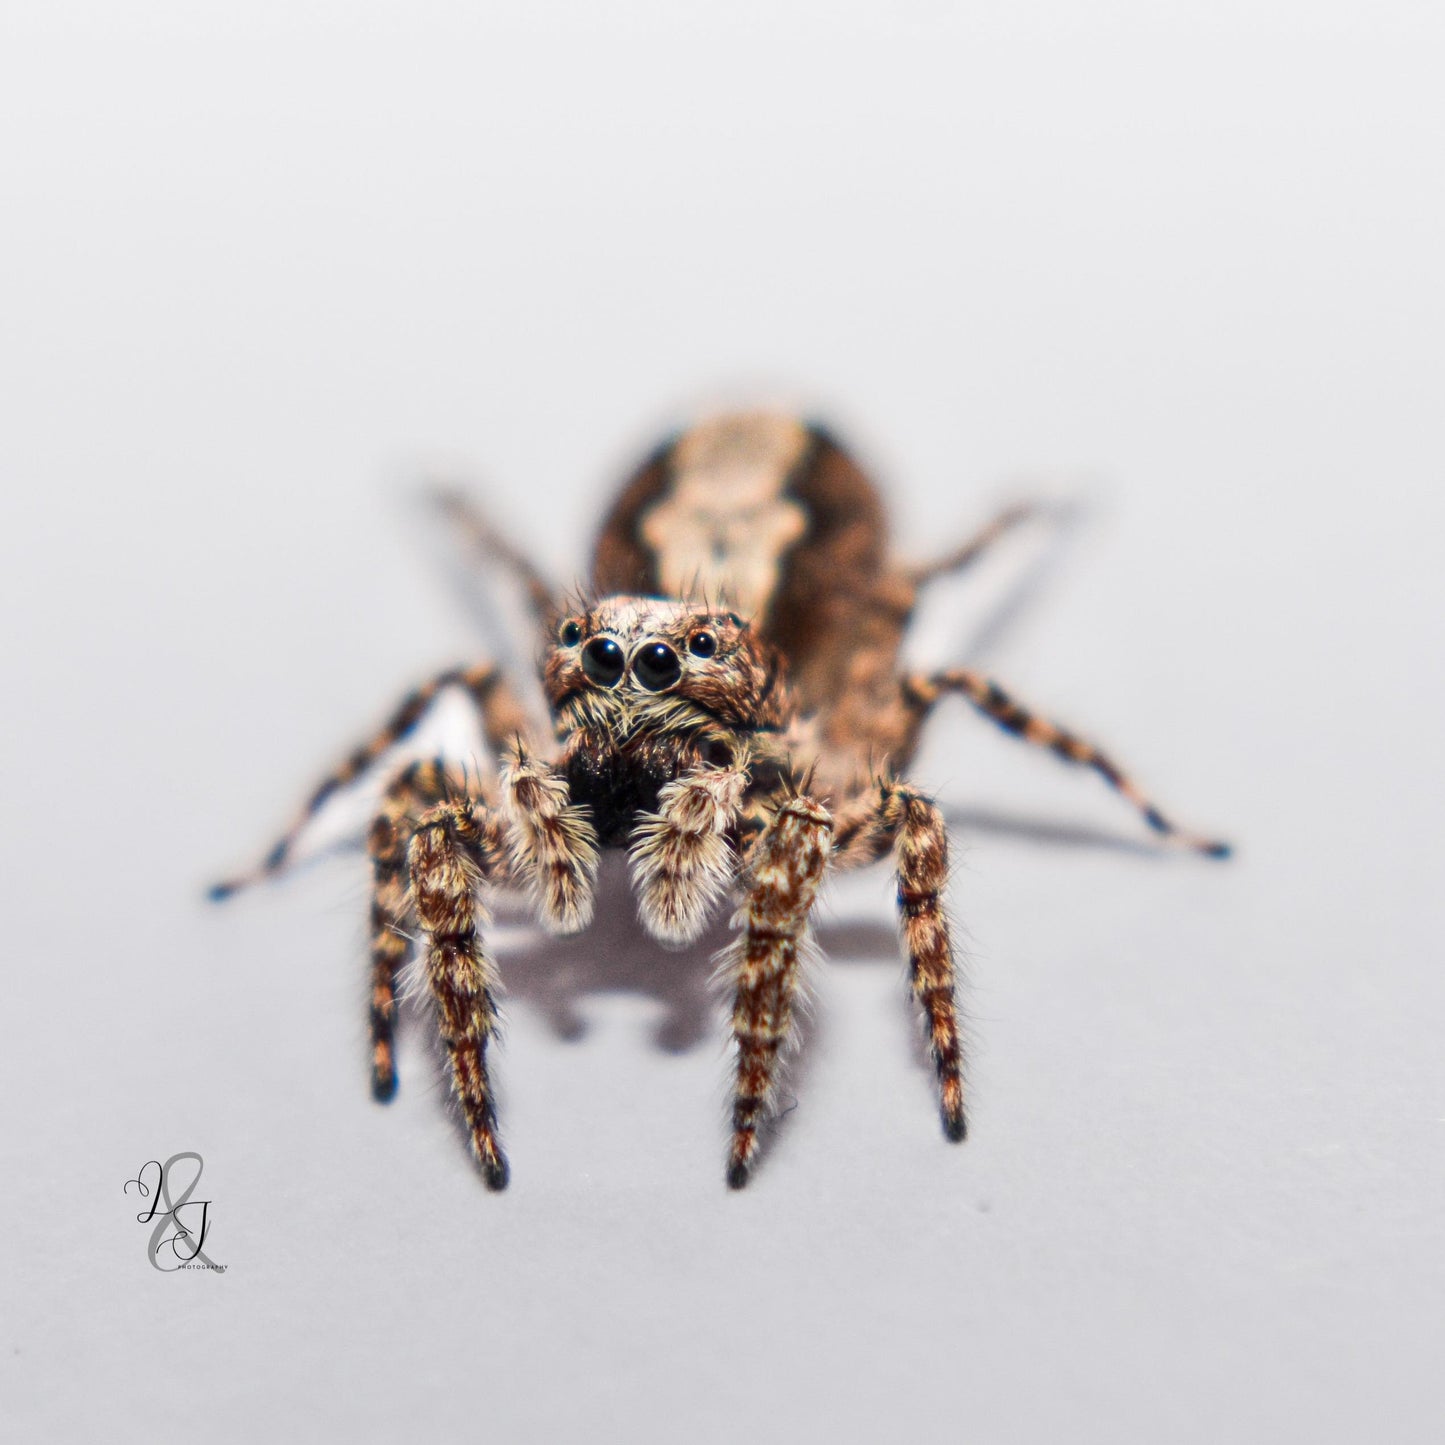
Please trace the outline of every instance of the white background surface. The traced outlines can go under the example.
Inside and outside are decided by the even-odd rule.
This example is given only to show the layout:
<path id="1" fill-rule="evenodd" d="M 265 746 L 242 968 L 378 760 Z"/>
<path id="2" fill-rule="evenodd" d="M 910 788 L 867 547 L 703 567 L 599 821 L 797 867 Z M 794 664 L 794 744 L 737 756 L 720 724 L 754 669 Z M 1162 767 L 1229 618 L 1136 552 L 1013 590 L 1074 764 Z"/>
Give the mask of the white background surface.
<path id="1" fill-rule="evenodd" d="M 853 5 L 345 5 L 8 7 L 0 24 L 0 583 L 4 588 L 5 1223 L 0 1388 L 8 1439 L 922 1439 L 984 1441 L 1438 1439 L 1444 1167 L 1439 806 L 1445 28 L 1432 6 L 917 4 Z M 608 487 L 657 429 L 717 393 L 800 399 L 830 417 L 888 481 L 901 550 L 925 555 L 1034 482 L 1093 502 L 1060 568 L 982 658 L 1025 697 L 1103 739 L 1185 819 L 1238 840 L 1231 866 L 1156 855 L 1117 801 L 958 709 L 939 718 L 917 772 L 958 821 L 955 908 L 969 943 L 974 1135 L 946 1148 L 916 1051 L 882 872 L 831 892 L 807 1051 L 766 1166 L 741 1197 L 722 1188 L 725 1059 L 699 953 L 678 959 L 643 942 L 621 901 L 595 934 L 564 946 L 508 929 L 509 1031 L 499 1061 L 514 1187 L 487 1196 L 453 1127 L 419 1014 L 405 1032 L 398 1102 L 373 1106 L 365 1083 L 364 863 L 348 853 L 216 911 L 201 886 L 258 851 L 316 775 L 419 677 L 478 650 L 478 634 L 419 530 L 408 486 L 426 464 L 470 466 L 499 518 L 565 579 L 579 574 Z M 200 1150 L 221 1276 L 155 1274 L 122 1186 L 147 1158 Z"/>

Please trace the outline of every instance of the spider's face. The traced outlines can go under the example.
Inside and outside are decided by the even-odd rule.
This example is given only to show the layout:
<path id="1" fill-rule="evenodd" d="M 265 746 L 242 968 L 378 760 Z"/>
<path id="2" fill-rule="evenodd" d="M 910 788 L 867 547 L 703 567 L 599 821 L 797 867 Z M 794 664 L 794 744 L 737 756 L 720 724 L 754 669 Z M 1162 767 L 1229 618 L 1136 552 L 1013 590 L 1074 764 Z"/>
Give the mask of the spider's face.
<path id="1" fill-rule="evenodd" d="M 696 709 L 730 725 L 752 727 L 771 719 L 778 679 L 778 661 L 736 614 L 698 608 L 694 603 L 624 596 L 605 599 L 587 611 L 563 618 L 544 661 L 543 674 L 548 700 L 556 713 L 574 699 L 592 716 L 604 711 L 638 721 L 654 716 L 660 719 Z"/>

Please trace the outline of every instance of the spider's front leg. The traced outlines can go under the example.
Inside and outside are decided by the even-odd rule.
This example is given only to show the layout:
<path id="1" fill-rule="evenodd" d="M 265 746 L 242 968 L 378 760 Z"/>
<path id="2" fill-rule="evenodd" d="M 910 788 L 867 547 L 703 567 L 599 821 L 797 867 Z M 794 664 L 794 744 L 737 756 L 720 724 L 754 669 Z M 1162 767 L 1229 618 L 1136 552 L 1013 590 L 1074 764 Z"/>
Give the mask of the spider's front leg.
<path id="1" fill-rule="evenodd" d="M 411 951 L 411 926 L 414 921 L 407 873 L 409 844 L 421 818 L 442 801 L 474 798 L 480 780 L 467 767 L 420 760 L 409 765 L 388 784 L 382 804 L 367 833 L 366 843 L 373 870 L 370 928 L 372 973 L 369 1009 L 372 1095 L 380 1102 L 390 1102 L 398 1085 L 394 1044 L 397 979 Z M 488 823 L 489 876 L 497 883 L 509 883 L 503 821 L 496 815 Z"/>
<path id="2" fill-rule="evenodd" d="M 738 916 L 742 936 L 731 946 L 724 966 L 737 982 L 731 1022 L 737 1053 L 728 1185 L 737 1190 L 746 1184 L 758 1150 L 757 1134 L 774 1086 L 779 1054 L 791 1031 L 809 914 L 832 852 L 833 822 L 828 812 L 805 795 L 786 800 L 756 839 L 747 860 L 748 889 Z"/>
<path id="3" fill-rule="evenodd" d="M 845 868 L 866 865 L 894 851 L 900 924 L 909 966 L 912 991 L 927 1019 L 930 1048 L 939 1084 L 942 1125 L 947 1138 L 957 1143 L 966 1137 L 961 1044 L 955 997 L 955 969 L 953 951 L 943 900 L 948 874 L 948 837 L 942 814 L 931 801 L 904 785 L 881 780 L 839 811 L 835 841 L 837 865 Z"/>
<path id="4" fill-rule="evenodd" d="M 748 779 L 747 754 L 723 766 L 700 765 L 661 788 L 658 813 L 645 815 L 634 831 L 628 852 L 642 919 L 650 935 L 667 944 L 680 947 L 696 940 L 705 929 L 712 907 L 734 875 L 734 857 L 727 835 L 737 818 Z"/>
<path id="5" fill-rule="evenodd" d="M 412 905 L 426 936 L 425 977 L 437 1006 L 441 1031 L 451 1066 L 454 1089 L 466 1118 L 474 1153 L 492 1190 L 505 1188 L 510 1173 L 497 1136 L 495 1107 L 486 1062 L 487 1045 L 496 1028 L 495 973 L 482 944 L 480 926 L 485 917 L 478 891 L 485 882 L 528 882 L 535 888 L 543 920 L 560 931 L 574 931 L 590 920 L 597 858 L 596 836 L 586 809 L 571 803 L 565 778 L 549 764 L 531 757 L 519 739 L 501 777 L 502 807 L 494 810 L 476 796 L 442 801 L 423 815 L 408 846 Z"/>
<path id="6" fill-rule="evenodd" d="M 440 803 L 425 814 L 411 840 L 408 852 L 414 907 L 426 934 L 425 977 L 437 1007 L 440 1029 L 451 1067 L 453 1088 L 463 1110 L 475 1156 L 491 1189 L 502 1190 L 508 1182 L 509 1169 L 498 1139 L 495 1109 L 486 1062 L 486 1046 L 496 1027 L 494 968 L 484 951 L 479 927 L 485 915 L 478 895 L 481 884 L 505 870 L 498 818 L 482 801 L 468 800 Z"/>
<path id="7" fill-rule="evenodd" d="M 519 738 L 507 763 L 502 767 L 500 782 L 514 872 L 531 885 L 540 920 L 551 931 L 564 935 L 578 932 L 590 924 L 595 904 L 595 883 L 599 853 L 597 835 L 588 808 L 572 802 L 566 776 L 555 766 L 532 756 Z"/>

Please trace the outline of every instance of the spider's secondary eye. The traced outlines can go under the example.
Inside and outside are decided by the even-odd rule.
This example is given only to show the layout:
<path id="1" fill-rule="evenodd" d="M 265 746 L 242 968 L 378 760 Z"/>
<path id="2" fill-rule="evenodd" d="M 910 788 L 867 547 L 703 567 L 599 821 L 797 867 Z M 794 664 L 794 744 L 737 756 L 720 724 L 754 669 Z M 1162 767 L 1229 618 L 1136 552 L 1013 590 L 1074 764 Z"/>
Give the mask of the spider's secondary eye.
<path id="1" fill-rule="evenodd" d="M 691 635 L 688 641 L 689 652 L 698 657 L 705 658 L 713 656 L 717 649 L 717 639 L 712 633 L 705 631 L 700 631 Z"/>
<path id="2" fill-rule="evenodd" d="M 583 669 L 588 678 L 600 686 L 614 687 L 622 676 L 625 669 L 625 659 L 621 648 L 618 643 L 610 638 L 602 637 L 589 642 L 583 653 Z"/>
<path id="3" fill-rule="evenodd" d="M 581 639 L 582 634 L 580 625 L 575 621 L 569 620 L 560 627 L 558 635 L 560 643 L 564 646 L 575 646 Z"/>
<path id="4" fill-rule="evenodd" d="M 673 648 L 659 642 L 644 646 L 635 656 L 632 663 L 634 675 L 642 686 L 652 691 L 662 691 L 676 683 L 681 675 L 681 663 Z"/>

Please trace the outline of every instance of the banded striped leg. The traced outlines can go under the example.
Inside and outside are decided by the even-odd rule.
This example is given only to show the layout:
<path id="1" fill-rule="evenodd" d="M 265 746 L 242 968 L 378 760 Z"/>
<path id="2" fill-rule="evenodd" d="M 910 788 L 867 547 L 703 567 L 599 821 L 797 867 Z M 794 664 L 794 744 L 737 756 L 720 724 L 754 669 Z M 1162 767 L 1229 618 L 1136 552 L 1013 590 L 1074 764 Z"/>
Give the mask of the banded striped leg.
<path id="1" fill-rule="evenodd" d="M 410 844 L 409 859 L 414 906 L 426 936 L 425 977 L 436 1004 L 441 1034 L 450 1061 L 453 1089 L 461 1105 L 470 1134 L 472 1149 L 490 1189 L 503 1190 L 508 1182 L 508 1167 L 498 1139 L 495 1108 L 486 1063 L 486 1045 L 496 1029 L 494 968 L 484 952 L 479 926 L 485 915 L 477 894 L 481 884 L 493 875 L 500 858 L 500 838 L 492 811 L 479 801 L 442 802 L 424 816 Z"/>
<path id="2" fill-rule="evenodd" d="M 966 1137 L 961 1041 L 955 999 L 956 983 L 953 951 L 943 900 L 948 877 L 948 839 L 944 820 L 936 806 L 911 788 L 882 781 L 838 811 L 835 835 L 836 866 L 848 868 L 873 862 L 892 850 L 895 862 L 900 926 L 908 961 L 911 990 L 927 1021 L 930 1051 L 938 1079 L 942 1125 L 947 1138 L 957 1143 Z"/>
<path id="3" fill-rule="evenodd" d="M 664 943 L 679 946 L 692 942 L 704 932 L 712 907 L 735 874 L 733 852 L 727 836 L 738 815 L 748 776 L 745 762 L 726 767 L 698 766 L 661 789 L 658 813 L 644 816 L 632 835 L 629 856 L 642 919 L 649 933 Z"/>
<path id="4" fill-rule="evenodd" d="M 409 693 L 378 732 L 359 746 L 315 788 L 294 821 L 254 870 L 214 885 L 208 892 L 213 901 L 221 901 L 244 887 L 283 872 L 303 831 L 337 792 L 363 775 L 385 752 L 412 732 L 441 692 L 452 686 L 464 688 L 477 708 L 486 742 L 494 752 L 509 744 L 514 737 L 530 735 L 531 722 L 500 669 L 487 663 L 470 668 L 449 670 Z"/>
<path id="5" fill-rule="evenodd" d="M 915 675 L 902 679 L 900 701 L 910 716 L 908 725 L 910 746 L 934 705 L 947 693 L 958 693 L 1008 733 L 1036 746 L 1046 748 L 1065 760 L 1093 770 L 1134 807 L 1151 828 L 1180 846 L 1217 859 L 1229 856 L 1231 845 L 1184 830 L 1166 817 L 1132 779 L 1096 746 L 1059 725 L 1032 713 L 989 678 L 973 670 L 955 669 L 928 675 Z"/>
<path id="6" fill-rule="evenodd" d="M 370 1033 L 372 1093 L 380 1103 L 393 1098 L 397 1085 L 394 1049 L 397 977 L 411 950 L 408 929 L 411 914 L 407 874 L 407 848 L 418 820 L 426 811 L 446 798 L 465 798 L 469 782 L 461 768 L 447 768 L 437 761 L 411 764 L 389 784 L 381 807 L 367 834 L 367 847 L 373 864 L 373 886 L 370 919 L 371 955 Z M 504 874 L 505 856 L 501 821 L 495 818 L 489 825 L 492 834 L 489 845 L 497 874 Z"/>
<path id="7" fill-rule="evenodd" d="M 566 935 L 585 929 L 593 916 L 599 847 L 589 810 L 571 802 L 567 780 L 557 767 L 532 757 L 519 740 L 501 772 L 503 807 L 508 819 L 508 836 L 512 866 L 517 878 L 530 886 L 540 921 L 551 931 Z"/>
<path id="8" fill-rule="evenodd" d="M 1034 505 L 1025 503 L 1007 507 L 970 538 L 951 552 L 929 563 L 909 569 L 907 575 L 914 588 L 920 587 L 937 578 L 962 569 L 972 564 L 1005 534 L 1037 514 L 1039 509 Z"/>
<path id="9" fill-rule="evenodd" d="M 799 984 L 800 949 L 805 945 L 808 917 L 832 850 L 832 819 L 825 810 L 804 796 L 786 800 L 756 841 L 747 862 L 749 888 L 737 918 L 743 932 L 729 950 L 724 967 L 736 980 L 731 1029 L 738 1049 L 727 1182 L 738 1190 L 746 1184 L 758 1150 L 757 1132 L 774 1091 L 779 1053 L 792 1030 L 793 1008 Z"/>

